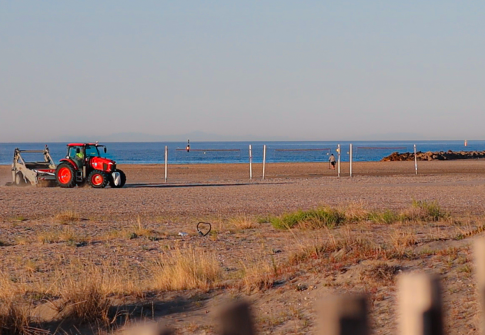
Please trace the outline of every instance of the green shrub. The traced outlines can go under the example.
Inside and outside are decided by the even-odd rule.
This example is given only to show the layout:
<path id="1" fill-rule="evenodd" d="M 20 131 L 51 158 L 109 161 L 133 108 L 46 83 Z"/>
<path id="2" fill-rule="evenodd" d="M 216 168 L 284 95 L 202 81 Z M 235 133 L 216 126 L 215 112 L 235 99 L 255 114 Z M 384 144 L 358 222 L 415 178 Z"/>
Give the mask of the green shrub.
<path id="1" fill-rule="evenodd" d="M 375 223 L 381 223 L 390 224 L 395 222 L 402 221 L 402 217 L 395 212 L 389 209 L 382 212 L 371 212 L 369 215 L 369 220 Z"/>
<path id="2" fill-rule="evenodd" d="M 302 225 L 300 226 L 310 228 L 335 227 L 345 222 L 345 215 L 337 210 L 327 207 L 323 208 L 319 208 L 306 211 L 300 210 L 292 213 L 288 213 L 278 217 L 273 217 L 269 219 L 274 228 L 279 229 L 286 229 L 291 228 L 297 225 Z"/>
<path id="3" fill-rule="evenodd" d="M 421 215 L 420 219 L 425 219 L 430 220 L 437 221 L 442 218 L 444 218 L 448 215 L 441 208 L 439 204 L 435 201 L 431 202 L 423 201 L 418 201 L 413 199 L 412 206 L 414 208 L 419 209 Z"/>

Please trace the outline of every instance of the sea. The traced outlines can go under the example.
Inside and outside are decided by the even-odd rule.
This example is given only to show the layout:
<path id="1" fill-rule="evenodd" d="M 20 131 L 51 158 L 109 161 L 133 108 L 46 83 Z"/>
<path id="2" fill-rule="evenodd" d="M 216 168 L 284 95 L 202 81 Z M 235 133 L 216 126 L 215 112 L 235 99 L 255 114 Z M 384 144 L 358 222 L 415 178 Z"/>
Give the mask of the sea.
<path id="1" fill-rule="evenodd" d="M 104 156 L 115 160 L 119 164 L 164 164 L 165 146 L 168 149 L 168 164 L 200 164 L 223 163 L 248 163 L 250 159 L 250 145 L 251 147 L 252 163 L 261 163 L 263 159 L 264 146 L 266 146 L 266 163 L 289 162 L 327 162 L 330 154 L 338 155 L 337 148 L 340 143 L 341 161 L 350 161 L 350 147 L 352 143 L 352 161 L 378 161 L 394 152 L 413 152 L 415 144 L 417 151 L 485 151 L 485 141 L 462 141 L 354 141 L 350 142 L 320 141 L 286 141 L 264 142 L 260 141 L 246 142 L 204 142 L 190 141 L 190 151 L 186 150 L 187 142 L 112 142 L 104 143 L 107 148 L 107 152 Z M 12 163 L 14 149 L 18 148 L 22 150 L 41 150 L 47 145 L 52 157 L 57 162 L 67 154 L 66 143 L 42 143 L 0 143 L 0 165 L 8 165 Z M 42 154 L 32 154 L 24 153 L 23 156 L 26 161 L 43 161 Z"/>

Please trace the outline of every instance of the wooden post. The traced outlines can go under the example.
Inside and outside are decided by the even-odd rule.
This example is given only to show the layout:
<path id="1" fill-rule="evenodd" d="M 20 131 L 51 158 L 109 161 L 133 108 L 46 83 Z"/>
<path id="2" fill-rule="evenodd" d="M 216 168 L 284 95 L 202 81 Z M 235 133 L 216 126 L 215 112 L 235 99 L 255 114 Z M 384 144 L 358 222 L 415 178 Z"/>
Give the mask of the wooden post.
<path id="1" fill-rule="evenodd" d="M 246 302 L 239 302 L 232 305 L 228 306 L 223 310 L 219 313 L 219 317 L 221 326 L 220 335 L 254 335 L 255 333 L 249 304 Z"/>
<path id="2" fill-rule="evenodd" d="M 262 180 L 266 179 L 265 178 L 265 171 L 266 155 L 266 147 L 267 149 L 266 145 L 263 145 L 263 156 L 262 169 L 263 167 L 262 176 Z"/>
<path id="3" fill-rule="evenodd" d="M 440 287 L 438 277 L 423 273 L 415 273 L 402 275 L 398 283 L 398 291 L 399 331 L 399 335 L 444 335 L 443 324 L 443 317 L 441 295 Z"/>
<path id="4" fill-rule="evenodd" d="M 485 334 L 485 238 L 479 238 L 474 243 L 474 251 L 475 277 L 476 282 L 477 286 L 478 296 L 480 307 L 481 327 L 480 332 L 482 335 Z"/>
<path id="5" fill-rule="evenodd" d="M 167 182 L 168 174 L 168 146 L 165 146 L 165 173 L 164 178 L 165 182 Z"/>
<path id="6" fill-rule="evenodd" d="M 417 176 L 418 172 L 417 158 L 416 153 L 417 155 L 416 144 L 414 144 L 414 156 L 415 160 L 414 158 L 415 162 L 415 173 Z"/>
<path id="7" fill-rule="evenodd" d="M 353 175 L 352 167 L 353 159 L 353 146 L 351 143 L 349 146 L 349 159 L 350 169 L 350 173 L 349 174 L 351 178 Z"/>
<path id="8" fill-rule="evenodd" d="M 141 335 L 139 334 L 148 335 L 171 335 L 174 333 L 170 329 L 162 326 L 154 322 L 140 322 L 133 324 L 124 329 L 121 333 L 125 335 Z"/>
<path id="9" fill-rule="evenodd" d="M 321 302 L 320 305 L 318 317 L 319 320 L 318 335 L 366 335 L 370 334 L 368 320 L 367 300 L 365 296 L 359 295 L 344 295 L 342 296 L 335 296 Z"/>
<path id="10" fill-rule="evenodd" d="M 337 151 L 338 153 L 338 177 L 340 177 L 341 173 L 341 147 L 339 143 L 338 145 Z"/>
<path id="11" fill-rule="evenodd" d="M 252 170 L 252 145 L 249 145 L 249 166 L 250 180 L 252 180 L 252 175 L 253 177 Z"/>

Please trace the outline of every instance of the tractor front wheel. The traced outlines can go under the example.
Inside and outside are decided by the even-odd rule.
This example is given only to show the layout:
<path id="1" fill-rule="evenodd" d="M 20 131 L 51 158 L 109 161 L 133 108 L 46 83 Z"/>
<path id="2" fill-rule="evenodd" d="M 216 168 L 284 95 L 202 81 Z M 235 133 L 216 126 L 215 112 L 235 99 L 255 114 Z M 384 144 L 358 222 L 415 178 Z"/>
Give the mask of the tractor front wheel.
<path id="1" fill-rule="evenodd" d="M 105 188 L 109 181 L 109 175 L 106 173 L 102 171 L 98 170 L 93 170 L 88 176 L 88 182 L 91 187 L 96 188 Z"/>
<path id="2" fill-rule="evenodd" d="M 121 188 L 125 185 L 126 181 L 126 177 L 125 173 L 121 170 L 120 171 L 119 169 L 114 172 L 118 172 L 120 175 L 120 183 L 119 185 L 115 185 L 113 178 L 112 176 L 110 179 L 110 186 L 113 188 Z"/>
<path id="3" fill-rule="evenodd" d="M 62 163 L 57 166 L 55 177 L 57 185 L 64 188 L 71 188 L 75 186 L 76 185 L 75 178 L 75 170 L 73 166 L 71 164 L 67 163 Z"/>

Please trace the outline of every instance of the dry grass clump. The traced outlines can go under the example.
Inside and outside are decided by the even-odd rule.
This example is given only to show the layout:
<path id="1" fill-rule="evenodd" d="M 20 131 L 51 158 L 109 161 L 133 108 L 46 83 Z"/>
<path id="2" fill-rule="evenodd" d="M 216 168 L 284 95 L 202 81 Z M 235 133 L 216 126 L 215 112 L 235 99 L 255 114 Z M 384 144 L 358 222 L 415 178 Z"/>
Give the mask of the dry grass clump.
<path id="1" fill-rule="evenodd" d="M 367 281 L 371 281 L 375 283 L 384 284 L 389 284 L 393 283 L 396 276 L 397 275 L 402 272 L 402 267 L 394 265 L 390 265 L 382 262 L 375 265 L 370 268 L 363 271 L 361 279 Z"/>
<path id="2" fill-rule="evenodd" d="M 159 235 L 157 231 L 144 227 L 141 221 L 140 216 L 137 219 L 137 224 L 130 227 L 125 228 L 121 229 L 113 229 L 109 231 L 99 238 L 107 240 L 119 238 L 130 239 L 128 240 L 135 239 L 141 237 L 145 237 L 151 239 L 157 239 Z"/>
<path id="3" fill-rule="evenodd" d="M 67 244 L 73 245 L 77 243 L 83 243 L 87 240 L 85 236 L 78 235 L 74 230 L 69 227 L 61 230 L 56 229 L 52 230 L 43 231 L 37 234 L 36 238 L 38 242 L 45 244 L 64 242 L 69 243 Z M 25 242 L 19 241 L 19 243 L 24 243 Z"/>
<path id="4" fill-rule="evenodd" d="M 249 294 L 253 291 L 263 291 L 272 288 L 274 284 L 277 273 L 277 267 L 272 259 L 272 263 L 266 262 L 259 262 L 250 266 L 246 266 L 243 262 L 243 270 L 241 282 L 240 289 L 244 289 L 247 294 Z"/>
<path id="5" fill-rule="evenodd" d="M 446 218 L 450 215 L 442 210 L 439 204 L 435 201 L 430 202 L 426 201 L 413 200 L 411 206 L 401 214 L 405 220 L 410 221 L 438 221 L 441 219 Z"/>
<path id="6" fill-rule="evenodd" d="M 241 230 L 250 229 L 256 227 L 252 219 L 246 216 L 240 216 L 230 220 L 230 223 L 237 229 Z"/>
<path id="7" fill-rule="evenodd" d="M 7 300 L 0 299 L 0 334 L 13 334 L 11 335 L 35 334 L 35 332 L 30 325 L 30 316 L 31 306 L 26 303 L 22 303 L 15 299 L 11 299 Z"/>
<path id="8" fill-rule="evenodd" d="M 416 244 L 417 240 L 416 233 L 405 229 L 397 229 L 390 233 L 390 240 L 394 249 L 394 251 L 401 255 L 405 254 L 407 248 Z"/>
<path id="9" fill-rule="evenodd" d="M 23 284 L 15 283 L 4 273 L 0 273 L 0 334 L 27 334 L 31 333 L 30 320 L 30 313 L 32 306 L 22 298 L 25 293 L 25 288 Z"/>
<path id="10" fill-rule="evenodd" d="M 299 250 L 291 254 L 288 259 L 289 265 L 298 265 L 312 259 L 325 259 L 326 261 L 343 260 L 356 259 L 361 260 L 376 256 L 383 251 L 382 250 L 379 245 L 375 244 L 372 240 L 357 236 L 348 230 L 342 236 L 336 237 L 333 236 L 327 240 L 321 241 L 316 240 L 307 244 L 301 244 Z"/>
<path id="11" fill-rule="evenodd" d="M 100 322 L 106 325 L 109 323 L 108 314 L 110 303 L 108 296 L 109 292 L 106 288 L 106 282 L 111 279 L 104 273 L 101 268 L 93 265 L 88 266 L 61 273 L 62 278 L 59 287 L 60 298 L 55 304 L 59 312 L 66 319 L 81 323 L 96 322 Z"/>
<path id="12" fill-rule="evenodd" d="M 364 221 L 368 220 L 370 213 L 371 212 L 363 207 L 365 206 L 361 203 L 352 203 L 347 206 L 341 209 L 340 211 L 344 213 L 346 223 L 347 222 L 357 222 Z"/>
<path id="13" fill-rule="evenodd" d="M 77 222 L 81 220 L 80 214 L 72 210 L 68 210 L 63 212 L 62 212 L 55 215 L 54 218 L 55 221 L 61 224 L 69 224 L 75 222 Z"/>
<path id="14" fill-rule="evenodd" d="M 153 269 L 153 277 L 155 289 L 166 290 L 174 290 L 197 289 L 210 290 L 222 277 L 222 269 L 216 257 L 215 253 L 201 249 L 197 249 L 190 246 L 189 248 L 185 249 L 178 248 L 166 254 L 161 254 L 161 259 Z"/>

